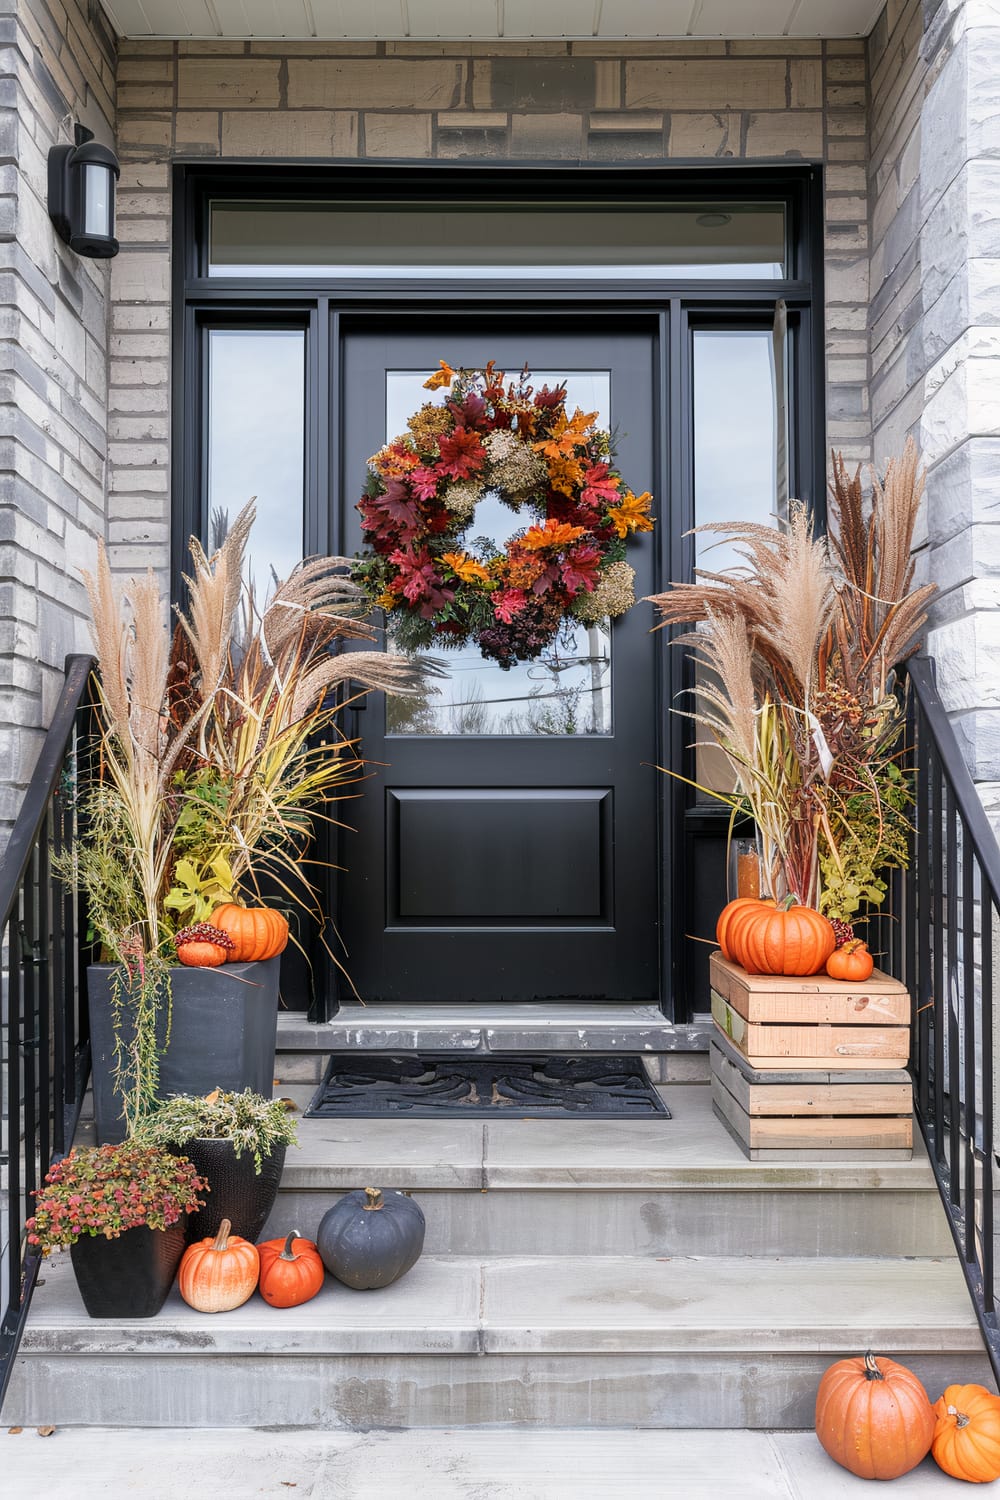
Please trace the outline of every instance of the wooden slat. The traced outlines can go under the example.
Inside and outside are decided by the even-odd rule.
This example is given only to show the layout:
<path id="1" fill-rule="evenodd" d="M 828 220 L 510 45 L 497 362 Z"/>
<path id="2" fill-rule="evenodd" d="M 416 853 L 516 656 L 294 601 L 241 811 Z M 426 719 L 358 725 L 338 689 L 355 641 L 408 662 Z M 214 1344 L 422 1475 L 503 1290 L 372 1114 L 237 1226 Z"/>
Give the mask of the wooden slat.
<path id="1" fill-rule="evenodd" d="M 727 1091 L 719 1078 L 715 1077 L 712 1082 L 713 1104 L 726 1119 L 745 1146 L 751 1149 L 770 1148 L 834 1151 L 869 1150 L 908 1150 L 912 1148 L 912 1116 L 854 1117 L 752 1118 Z"/>
<path id="2" fill-rule="evenodd" d="M 786 1117 L 816 1115 L 909 1115 L 912 1109 L 912 1087 L 911 1083 L 875 1082 L 867 1081 L 846 1083 L 810 1082 L 757 1083 L 750 1080 L 714 1044 L 711 1050 L 712 1073 L 750 1116 Z"/>
<path id="3" fill-rule="evenodd" d="M 833 980 L 827 976 L 793 977 L 749 974 L 717 953 L 710 960 L 711 987 L 743 1017 L 755 1023 L 811 1023 L 889 1025 L 908 1025 L 910 1018 L 910 998 L 904 986 L 877 971 L 861 986 Z"/>
<path id="4" fill-rule="evenodd" d="M 803 1059 L 817 1060 L 820 1065 L 843 1067 L 855 1064 L 873 1066 L 884 1060 L 891 1067 L 907 1060 L 909 1044 L 909 1030 L 904 1027 L 813 1025 L 757 1025 L 746 1020 L 719 995 L 712 992 L 712 1016 L 719 1028 L 748 1059 L 755 1062 L 759 1059 L 763 1066 L 781 1066 L 781 1059 L 791 1060 L 800 1066 Z"/>
<path id="5" fill-rule="evenodd" d="M 834 1060 L 780 1059 L 780 1067 L 772 1069 L 760 1058 L 749 1059 L 733 1045 L 718 1026 L 714 1026 L 711 1039 L 711 1048 L 718 1051 L 752 1083 L 771 1082 L 777 1083 L 800 1082 L 808 1085 L 869 1082 L 910 1084 L 912 1080 L 905 1066 L 899 1063 L 894 1066 L 876 1062 L 859 1067 Z"/>

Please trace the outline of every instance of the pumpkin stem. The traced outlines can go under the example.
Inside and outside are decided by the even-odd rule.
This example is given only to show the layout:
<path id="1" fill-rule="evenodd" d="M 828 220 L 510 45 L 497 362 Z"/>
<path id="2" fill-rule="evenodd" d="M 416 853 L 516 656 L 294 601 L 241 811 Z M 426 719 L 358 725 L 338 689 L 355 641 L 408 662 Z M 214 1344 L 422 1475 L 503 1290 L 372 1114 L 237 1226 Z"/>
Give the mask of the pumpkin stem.
<path id="1" fill-rule="evenodd" d="M 298 1258 L 292 1253 L 292 1245 L 295 1238 L 300 1237 L 298 1229 L 294 1229 L 287 1234 L 284 1246 L 278 1258 L 287 1261 L 293 1261 Z"/>
<path id="2" fill-rule="evenodd" d="M 369 1187 L 364 1188 L 367 1201 L 363 1206 L 366 1211 L 371 1210 L 380 1210 L 384 1205 L 383 1195 L 380 1189 Z"/>
<path id="3" fill-rule="evenodd" d="M 781 900 L 778 904 L 778 911 L 788 912 L 794 905 L 801 904 L 798 897 L 794 893 L 790 893 Z"/>
<path id="4" fill-rule="evenodd" d="M 880 1381 L 884 1380 L 884 1376 L 877 1364 L 876 1358 L 870 1349 L 864 1356 L 864 1372 L 866 1380 L 871 1381 Z"/>
<path id="5" fill-rule="evenodd" d="M 956 1418 L 956 1428 L 961 1429 L 967 1426 L 970 1421 L 970 1417 L 966 1414 L 958 1411 L 953 1405 L 949 1405 L 947 1409 L 947 1414 Z"/>
<path id="6" fill-rule="evenodd" d="M 214 1251 L 226 1251 L 231 1230 L 231 1221 L 227 1218 L 222 1220 L 215 1240 L 211 1248 Z"/>

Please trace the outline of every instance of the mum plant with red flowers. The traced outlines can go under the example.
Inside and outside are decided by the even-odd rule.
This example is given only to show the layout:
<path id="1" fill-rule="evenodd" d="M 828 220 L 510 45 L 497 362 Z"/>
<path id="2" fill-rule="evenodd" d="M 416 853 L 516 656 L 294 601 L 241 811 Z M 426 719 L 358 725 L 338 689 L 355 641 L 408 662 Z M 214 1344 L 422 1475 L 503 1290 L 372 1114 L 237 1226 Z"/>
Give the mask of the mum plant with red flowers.
<path id="1" fill-rule="evenodd" d="M 191 1161 L 172 1152 L 128 1143 L 76 1150 L 52 1167 L 45 1177 L 45 1186 L 35 1190 L 36 1212 L 26 1223 L 28 1243 L 46 1256 L 54 1249 L 67 1248 L 85 1236 L 114 1239 L 130 1229 L 146 1225 L 152 1229 L 168 1229 L 185 1214 L 205 1205 L 199 1196 L 208 1186 Z"/>
<path id="2" fill-rule="evenodd" d="M 504 668 L 538 657 L 570 619 L 589 624 L 624 613 L 634 603 L 633 570 L 625 560 L 627 537 L 653 528 L 650 494 L 634 495 L 615 468 L 609 434 L 593 425 L 597 413 L 567 412 L 565 385 L 534 391 L 527 370 L 510 383 L 491 361 L 483 370 L 453 370 L 444 362 L 424 386 L 449 391 L 443 406 L 428 402 L 407 423 L 407 430 L 370 459 L 370 477 L 359 510 L 370 553 L 357 559 L 353 575 L 373 604 L 390 612 L 394 644 L 409 652 L 436 643 L 459 646 L 471 641 Z M 524 522 L 502 548 L 474 534 L 477 502 L 491 493 Z"/>

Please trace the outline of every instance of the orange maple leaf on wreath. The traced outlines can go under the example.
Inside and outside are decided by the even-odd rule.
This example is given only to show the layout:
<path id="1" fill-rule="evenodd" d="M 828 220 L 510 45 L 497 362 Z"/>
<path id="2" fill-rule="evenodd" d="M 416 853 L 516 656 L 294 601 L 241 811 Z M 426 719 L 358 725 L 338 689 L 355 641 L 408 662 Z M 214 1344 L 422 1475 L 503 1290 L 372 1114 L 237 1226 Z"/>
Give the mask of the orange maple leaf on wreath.
<path id="1" fill-rule="evenodd" d="M 630 532 L 653 531 L 654 524 L 648 513 L 652 500 L 651 493 L 645 492 L 638 497 L 630 491 L 626 491 L 620 504 L 609 511 L 609 517 L 619 537 L 623 538 Z"/>
<path id="2" fill-rule="evenodd" d="M 551 547 L 559 548 L 567 546 L 585 534 L 585 528 L 570 525 L 550 518 L 543 525 L 530 528 L 520 540 L 520 545 L 527 550 L 536 551 Z"/>
<path id="3" fill-rule="evenodd" d="M 485 567 L 462 552 L 450 552 L 441 554 L 441 561 L 448 566 L 459 580 L 466 583 L 476 582 L 489 583 L 493 581 Z"/>
<path id="4" fill-rule="evenodd" d="M 444 387 L 450 387 L 455 377 L 455 372 L 445 360 L 439 360 L 440 369 L 430 376 L 423 384 L 423 389 L 434 390 Z"/>
<path id="5" fill-rule="evenodd" d="M 587 438 L 587 431 L 599 413 L 585 413 L 578 407 L 572 419 L 563 417 L 558 421 L 549 437 L 532 443 L 533 449 L 547 459 L 571 458 L 576 447 L 585 445 Z"/>

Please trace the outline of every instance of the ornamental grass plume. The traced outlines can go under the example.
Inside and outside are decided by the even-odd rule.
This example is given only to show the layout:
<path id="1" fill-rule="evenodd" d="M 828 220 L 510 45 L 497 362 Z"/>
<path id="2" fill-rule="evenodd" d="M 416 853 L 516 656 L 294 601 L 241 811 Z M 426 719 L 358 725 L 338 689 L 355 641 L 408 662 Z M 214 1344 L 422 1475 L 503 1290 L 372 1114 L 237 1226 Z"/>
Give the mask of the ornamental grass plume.
<path id="1" fill-rule="evenodd" d="M 901 458 L 891 460 L 882 479 L 872 470 L 870 496 L 865 497 L 860 467 L 850 476 L 841 454 L 833 456 L 829 538 L 816 537 L 804 505 L 792 501 L 786 527 L 716 523 L 698 529 L 733 541 L 743 563 L 722 573 L 696 568 L 694 583 L 676 585 L 651 599 L 663 625 L 692 624 L 698 627 L 678 638 L 701 668 L 688 715 L 723 750 L 733 775 L 734 793 L 710 792 L 756 822 L 771 894 L 790 894 L 848 924 L 863 905 L 878 906 L 886 893 L 881 871 L 907 863 L 910 792 L 902 743 L 903 709 L 895 688 L 895 668 L 917 648 L 934 584 L 914 588 L 913 531 L 925 484 L 917 450 L 911 438 Z"/>
<path id="2" fill-rule="evenodd" d="M 310 855 L 317 823 L 334 822 L 330 809 L 366 774 L 355 744 L 338 728 L 345 684 L 402 694 L 413 693 L 424 669 L 410 660 L 377 651 L 339 650 L 344 641 L 376 643 L 377 631 L 363 621 L 368 601 L 348 575 L 352 564 L 342 558 L 313 558 L 298 565 L 260 610 L 244 577 L 244 552 L 255 514 L 251 500 L 209 556 L 193 538 L 187 604 L 168 636 L 168 606 L 151 571 L 119 593 L 115 591 L 106 550 L 100 545 L 95 574 L 84 573 L 93 614 L 99 730 L 82 804 L 87 832 L 72 855 L 56 863 L 63 877 L 86 894 L 93 929 L 109 958 L 122 966 L 116 1011 L 128 1004 L 136 1020 L 134 1041 L 119 1043 L 117 1074 L 130 1129 L 151 1103 L 157 1086 L 155 1018 L 164 994 L 173 935 L 226 900 L 259 900 L 262 885 L 313 915 L 323 936 L 325 917 L 313 879 Z"/>

